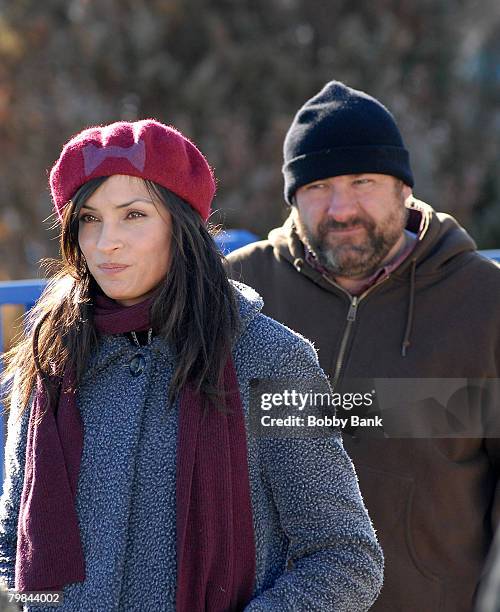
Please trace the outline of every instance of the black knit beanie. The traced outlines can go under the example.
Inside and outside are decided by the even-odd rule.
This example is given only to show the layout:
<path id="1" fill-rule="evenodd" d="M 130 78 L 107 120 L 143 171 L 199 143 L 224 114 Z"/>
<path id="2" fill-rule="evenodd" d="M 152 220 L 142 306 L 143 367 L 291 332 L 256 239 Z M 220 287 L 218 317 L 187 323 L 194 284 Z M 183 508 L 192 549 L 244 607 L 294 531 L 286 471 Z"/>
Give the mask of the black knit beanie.
<path id="1" fill-rule="evenodd" d="M 284 141 L 284 160 L 283 171 L 285 184 L 284 191 L 286 201 L 291 205 L 294 193 L 300 186 L 333 176 L 363 173 L 379 173 L 393 175 L 412 187 L 414 182 L 409 160 L 409 154 L 405 147 L 399 130 L 391 113 L 377 100 L 364 92 L 353 89 L 336 80 L 325 85 L 320 92 L 305 103 L 295 116 Z"/>

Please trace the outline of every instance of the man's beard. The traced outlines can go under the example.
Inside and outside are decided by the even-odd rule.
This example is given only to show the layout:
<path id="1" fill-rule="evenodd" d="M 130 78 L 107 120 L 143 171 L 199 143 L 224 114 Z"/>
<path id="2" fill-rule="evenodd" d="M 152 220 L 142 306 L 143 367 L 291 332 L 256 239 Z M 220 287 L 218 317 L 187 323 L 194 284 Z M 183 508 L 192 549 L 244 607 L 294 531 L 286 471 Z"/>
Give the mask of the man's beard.
<path id="1" fill-rule="evenodd" d="M 301 239 L 309 248 L 315 256 L 319 264 L 333 276 L 337 276 L 349 278 L 368 278 L 378 270 L 390 251 L 401 237 L 406 223 L 406 209 L 397 207 L 378 227 L 370 216 L 354 216 L 346 222 L 339 222 L 332 218 L 326 219 L 318 225 L 317 232 L 313 234 L 302 222 L 298 213 L 296 219 L 297 231 Z M 365 238 L 361 239 L 362 233 L 353 235 L 340 233 L 336 234 L 329 231 L 355 227 L 362 227 L 365 231 Z"/>

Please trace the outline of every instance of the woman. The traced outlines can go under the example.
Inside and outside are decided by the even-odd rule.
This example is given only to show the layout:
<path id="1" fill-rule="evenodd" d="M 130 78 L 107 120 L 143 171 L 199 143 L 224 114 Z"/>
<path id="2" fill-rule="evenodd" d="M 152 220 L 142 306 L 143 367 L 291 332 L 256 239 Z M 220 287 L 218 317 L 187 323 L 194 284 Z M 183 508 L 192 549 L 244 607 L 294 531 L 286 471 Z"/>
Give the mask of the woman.
<path id="1" fill-rule="evenodd" d="M 202 153 L 177 131 L 152 120 L 89 128 L 68 141 L 52 170 L 50 181 L 55 208 L 62 225 L 61 242 L 62 262 L 32 314 L 26 337 L 9 353 L 6 377 L 13 382 L 6 463 L 7 475 L 0 516 L 0 570 L 10 587 L 19 591 L 64 590 L 63 610 L 175 610 L 188 612 L 230 610 L 368 610 L 381 584 L 382 557 L 358 489 L 353 469 L 338 435 L 311 439 L 268 439 L 249 433 L 249 384 L 251 379 L 290 379 L 305 387 L 325 381 L 310 343 L 259 313 L 261 300 L 250 288 L 228 282 L 214 243 L 205 226 L 216 184 Z"/>

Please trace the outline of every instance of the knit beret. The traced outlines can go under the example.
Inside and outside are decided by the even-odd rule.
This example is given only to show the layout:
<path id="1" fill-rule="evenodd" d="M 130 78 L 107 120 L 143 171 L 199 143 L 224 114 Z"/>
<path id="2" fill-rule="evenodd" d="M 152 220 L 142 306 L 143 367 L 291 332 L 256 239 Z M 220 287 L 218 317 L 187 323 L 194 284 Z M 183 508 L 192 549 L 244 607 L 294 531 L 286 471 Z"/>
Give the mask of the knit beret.
<path id="1" fill-rule="evenodd" d="M 80 186 L 94 178 L 122 174 L 147 179 L 167 188 L 190 204 L 206 222 L 209 215 L 211 203 L 215 192 L 215 180 L 211 169 L 203 155 L 194 144 L 174 128 L 150 119 L 133 122 L 122 121 L 103 126 L 91 127 L 75 135 L 64 147 L 59 158 L 50 171 L 50 184 L 52 197 L 58 217 L 62 220 L 64 208 Z"/>
<path id="2" fill-rule="evenodd" d="M 285 200 L 290 204 L 296 190 L 303 185 L 333 176 L 364 173 L 377 173 L 393 175 L 412 187 L 414 183 L 408 152 L 405 148 L 402 138 L 393 116 L 383 104 L 365 92 L 353 89 L 338 81 L 331 81 L 325 85 L 321 91 L 305 103 L 298 111 L 289 129 L 284 142 L 284 163 L 283 167 Z"/>

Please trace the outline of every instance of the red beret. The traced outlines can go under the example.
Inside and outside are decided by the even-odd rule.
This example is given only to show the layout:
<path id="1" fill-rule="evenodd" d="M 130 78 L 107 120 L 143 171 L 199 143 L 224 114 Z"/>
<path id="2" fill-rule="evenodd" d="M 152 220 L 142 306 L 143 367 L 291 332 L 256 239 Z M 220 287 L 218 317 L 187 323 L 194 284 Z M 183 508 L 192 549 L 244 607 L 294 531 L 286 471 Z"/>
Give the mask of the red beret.
<path id="1" fill-rule="evenodd" d="M 50 172 L 50 187 L 55 208 L 60 220 L 66 205 L 80 186 L 93 178 L 121 174 L 134 176 L 150 180 L 167 188 L 190 204 L 206 222 L 210 212 L 210 207 L 215 191 L 215 181 L 212 171 L 205 158 L 195 145 L 175 129 L 151 119 L 132 122 L 118 122 L 105 126 L 92 127 L 84 130 L 73 137 L 64 147 L 59 158 Z"/>

